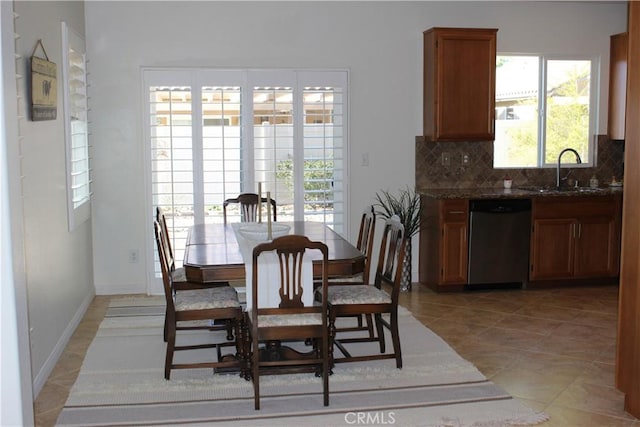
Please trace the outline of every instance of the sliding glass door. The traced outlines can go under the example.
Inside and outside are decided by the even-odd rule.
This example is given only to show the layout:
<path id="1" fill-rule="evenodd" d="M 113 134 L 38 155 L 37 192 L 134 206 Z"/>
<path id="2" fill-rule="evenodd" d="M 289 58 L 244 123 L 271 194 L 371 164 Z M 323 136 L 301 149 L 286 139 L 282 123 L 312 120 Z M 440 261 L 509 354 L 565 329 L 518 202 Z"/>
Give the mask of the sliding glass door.
<path id="1" fill-rule="evenodd" d="M 223 222 L 222 207 L 224 200 L 245 192 L 258 192 L 257 183 L 261 182 L 263 194 L 268 190 L 277 203 L 277 218 L 282 221 L 301 220 L 322 222 L 345 234 L 346 198 L 347 73 L 343 71 L 242 70 L 167 70 L 148 69 L 143 71 L 145 98 L 145 125 L 149 178 L 149 203 L 152 208 L 161 207 L 166 214 L 178 266 L 182 260 L 187 228 L 196 223 Z"/>

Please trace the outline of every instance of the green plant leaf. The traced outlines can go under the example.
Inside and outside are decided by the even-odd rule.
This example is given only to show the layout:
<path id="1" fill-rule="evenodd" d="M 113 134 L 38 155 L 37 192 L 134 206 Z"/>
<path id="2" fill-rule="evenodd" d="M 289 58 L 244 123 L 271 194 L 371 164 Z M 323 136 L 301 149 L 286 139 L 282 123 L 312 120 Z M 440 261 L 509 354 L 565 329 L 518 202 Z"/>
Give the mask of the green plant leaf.
<path id="1" fill-rule="evenodd" d="M 411 237 L 419 231 L 422 224 L 421 212 L 422 208 L 420 197 L 413 188 L 408 187 L 399 191 L 399 195 L 395 195 L 387 190 L 381 190 L 376 193 L 376 213 L 382 217 L 387 219 L 394 215 L 398 215 L 405 229 L 406 236 Z"/>

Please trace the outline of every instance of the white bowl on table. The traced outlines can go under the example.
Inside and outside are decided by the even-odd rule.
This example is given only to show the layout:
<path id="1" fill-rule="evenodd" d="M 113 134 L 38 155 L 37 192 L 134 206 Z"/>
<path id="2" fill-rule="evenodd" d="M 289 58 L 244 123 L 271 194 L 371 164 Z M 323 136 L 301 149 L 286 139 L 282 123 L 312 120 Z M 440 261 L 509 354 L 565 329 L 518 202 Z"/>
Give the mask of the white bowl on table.
<path id="1" fill-rule="evenodd" d="M 264 222 L 262 223 L 252 222 L 250 223 L 244 223 L 238 227 L 238 231 L 244 238 L 255 241 L 268 241 L 268 224 Z M 274 222 L 271 223 L 272 239 L 289 234 L 290 229 L 290 225 Z"/>

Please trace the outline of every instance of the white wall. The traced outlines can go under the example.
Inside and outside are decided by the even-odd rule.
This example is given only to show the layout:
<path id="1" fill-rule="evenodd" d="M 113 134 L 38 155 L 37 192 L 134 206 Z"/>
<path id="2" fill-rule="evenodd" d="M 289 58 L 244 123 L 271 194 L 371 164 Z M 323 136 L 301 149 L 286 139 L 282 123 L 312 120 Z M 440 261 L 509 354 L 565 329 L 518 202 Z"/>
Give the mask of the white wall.
<path id="1" fill-rule="evenodd" d="M 146 268 L 145 257 L 137 264 L 127 263 L 129 249 L 139 249 L 141 254 L 149 253 L 153 242 L 150 232 L 152 212 L 145 204 L 145 180 L 143 154 L 140 70 L 141 66 L 195 66 L 263 68 L 337 68 L 350 70 L 350 132 L 351 234 L 355 235 L 362 206 L 372 202 L 376 190 L 401 188 L 414 183 L 414 140 L 422 131 L 422 32 L 432 26 L 498 27 L 498 50 L 502 52 L 586 53 L 601 56 L 602 62 L 600 133 L 606 130 L 609 35 L 626 30 L 626 3 L 620 2 L 304 2 L 92 2 L 86 4 L 86 14 L 92 113 L 91 137 L 94 148 L 94 215 L 93 228 L 96 290 L 100 294 L 146 291 Z M 369 167 L 360 166 L 363 153 L 369 153 Z"/>
<path id="2" fill-rule="evenodd" d="M 12 229 L 22 229 L 22 203 L 11 203 L 12 195 L 17 195 L 14 199 L 18 199 L 20 193 L 15 164 L 8 160 L 17 157 L 18 113 L 15 101 L 17 97 L 16 87 L 14 21 L 13 4 L 8 2 L 0 2 L 0 18 L 1 62 L 2 77 L 0 84 L 0 270 L 0 425 L 5 426 L 33 425 L 33 408 L 32 383 L 28 337 L 26 288 L 24 279 L 22 258 L 12 254 L 21 254 L 22 239 L 18 236 L 12 236 Z"/>
<path id="3" fill-rule="evenodd" d="M 91 221 L 84 223 L 72 232 L 68 231 L 66 191 L 64 125 L 62 105 L 62 73 L 61 21 L 65 21 L 80 33 L 84 33 L 84 3 L 76 1 L 61 2 L 47 1 L 41 2 L 15 1 L 15 11 L 18 15 L 14 29 L 20 37 L 16 43 L 16 52 L 22 56 L 17 62 L 17 72 L 25 77 L 18 80 L 18 110 L 26 116 L 18 122 L 21 139 L 9 142 L 14 149 L 12 158 L 7 159 L 13 164 L 15 173 L 12 179 L 17 180 L 20 193 L 12 195 L 12 203 L 21 204 L 23 225 L 12 224 L 12 232 L 18 241 L 14 243 L 14 256 L 24 260 L 23 271 L 16 272 L 25 278 L 28 304 L 28 321 L 30 330 L 31 364 L 35 394 L 37 395 L 94 295 Z M 42 40 L 50 61 L 57 63 L 58 107 L 57 120 L 34 122 L 29 119 L 29 75 L 28 62 L 38 38 Z M 15 109 L 16 102 L 9 105 Z"/>

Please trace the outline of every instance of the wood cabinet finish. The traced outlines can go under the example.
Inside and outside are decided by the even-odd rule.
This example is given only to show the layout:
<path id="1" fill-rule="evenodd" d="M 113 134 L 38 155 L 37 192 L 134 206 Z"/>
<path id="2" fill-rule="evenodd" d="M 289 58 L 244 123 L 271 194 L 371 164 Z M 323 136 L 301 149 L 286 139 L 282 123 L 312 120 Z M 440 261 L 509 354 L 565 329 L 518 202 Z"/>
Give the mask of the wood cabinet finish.
<path id="1" fill-rule="evenodd" d="M 532 230 L 530 246 L 530 265 L 529 282 L 532 286 L 556 282 L 581 284 L 596 279 L 616 279 L 619 273 L 621 229 L 622 193 L 608 195 L 590 196 L 537 197 L 532 199 Z M 419 282 L 437 291 L 454 291 L 463 290 L 468 281 L 468 255 L 469 199 L 441 199 L 422 197 L 422 226 L 420 237 Z"/>
<path id="2" fill-rule="evenodd" d="M 624 187 L 623 234 L 619 299 L 617 352 L 616 359 L 616 385 L 625 395 L 624 409 L 635 417 L 640 417 L 640 343 L 640 268 L 640 168 L 636 166 L 640 160 L 640 87 L 640 2 L 630 1 L 628 12 L 628 32 L 629 36 L 627 94 L 625 134 L 625 156 Z"/>
<path id="3" fill-rule="evenodd" d="M 531 263 L 530 280 L 569 278 L 573 277 L 573 269 L 575 249 L 574 231 L 575 219 L 534 219 L 532 220 L 534 232 L 532 234 L 530 262 Z"/>
<path id="4" fill-rule="evenodd" d="M 467 236 L 467 224 L 464 222 L 443 222 L 442 227 L 441 254 L 441 285 L 460 284 L 467 284 L 468 249 Z"/>
<path id="5" fill-rule="evenodd" d="M 424 32 L 424 93 L 423 120 L 424 134 L 427 140 L 436 141 L 485 141 L 494 140 L 496 43 L 497 29 L 441 28 L 433 28 Z"/>
<path id="6" fill-rule="evenodd" d="M 625 118 L 627 79 L 627 61 L 628 39 L 628 34 L 627 32 L 611 36 L 610 45 L 609 103 L 608 118 L 608 138 L 615 140 L 621 140 L 625 139 Z"/>
<path id="7" fill-rule="evenodd" d="M 616 277 L 619 271 L 620 225 L 621 197 L 617 196 L 597 197 L 573 197 L 563 198 L 539 198 L 534 200 L 532 214 L 531 261 L 530 280 L 573 279 L 582 279 Z"/>
<path id="8" fill-rule="evenodd" d="M 420 248 L 419 281 L 437 291 L 445 291 L 462 290 L 467 282 L 468 248 L 467 236 L 468 232 L 469 201 L 465 199 L 443 200 L 423 198 L 423 227 L 420 234 Z"/>

